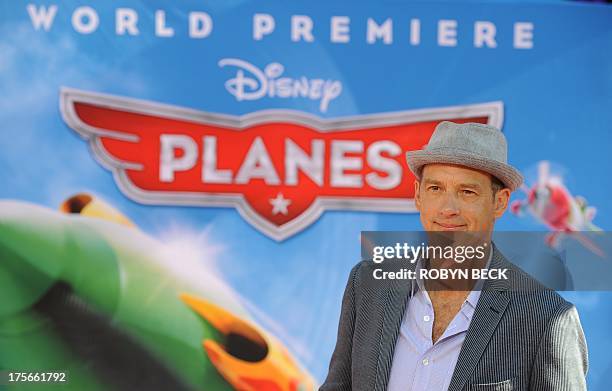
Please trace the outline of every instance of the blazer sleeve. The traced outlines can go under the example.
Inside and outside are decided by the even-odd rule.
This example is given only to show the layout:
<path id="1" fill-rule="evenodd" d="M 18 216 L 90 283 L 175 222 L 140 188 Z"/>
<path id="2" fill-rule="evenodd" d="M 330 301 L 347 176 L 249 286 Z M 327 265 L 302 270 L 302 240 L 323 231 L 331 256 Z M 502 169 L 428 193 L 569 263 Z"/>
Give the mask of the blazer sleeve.
<path id="1" fill-rule="evenodd" d="M 332 391 L 345 390 L 350 391 L 352 387 L 352 380 L 351 376 L 352 366 L 352 345 L 355 323 L 355 316 L 356 312 L 355 305 L 355 282 L 360 263 L 352 268 L 343 296 L 336 345 L 330 361 L 328 374 L 324 382 L 319 389 L 319 391 Z"/>
<path id="2" fill-rule="evenodd" d="M 588 368 L 588 357 L 586 341 L 580 322 L 576 307 L 565 301 L 552 317 L 540 343 L 532 370 L 529 389 L 541 391 L 578 391 L 587 390 L 586 381 L 586 376 Z"/>

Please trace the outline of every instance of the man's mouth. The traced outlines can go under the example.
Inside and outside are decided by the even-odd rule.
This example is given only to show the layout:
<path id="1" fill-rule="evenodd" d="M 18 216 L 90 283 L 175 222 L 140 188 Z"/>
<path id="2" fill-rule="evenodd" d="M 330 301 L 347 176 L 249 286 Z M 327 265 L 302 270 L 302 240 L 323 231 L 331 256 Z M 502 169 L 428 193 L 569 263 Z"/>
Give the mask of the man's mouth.
<path id="1" fill-rule="evenodd" d="M 434 222 L 434 223 L 440 230 L 447 231 L 458 231 L 465 230 L 468 226 L 464 224 L 455 224 L 439 222 Z"/>

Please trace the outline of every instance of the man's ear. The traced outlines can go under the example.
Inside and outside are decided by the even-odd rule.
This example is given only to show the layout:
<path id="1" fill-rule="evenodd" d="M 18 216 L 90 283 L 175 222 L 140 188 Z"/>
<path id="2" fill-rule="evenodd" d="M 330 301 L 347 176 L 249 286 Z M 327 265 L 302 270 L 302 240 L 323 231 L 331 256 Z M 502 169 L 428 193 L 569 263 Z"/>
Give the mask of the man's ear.
<path id="1" fill-rule="evenodd" d="M 505 188 L 498 190 L 494 197 L 494 214 L 496 220 L 501 217 L 507 209 L 511 192 L 509 188 Z"/>
<path id="2" fill-rule="evenodd" d="M 415 179 L 414 183 L 415 195 L 414 194 L 415 201 L 415 206 L 418 212 L 419 210 L 420 212 L 420 201 L 421 203 L 419 188 L 420 190 L 420 184 L 418 179 Z"/>

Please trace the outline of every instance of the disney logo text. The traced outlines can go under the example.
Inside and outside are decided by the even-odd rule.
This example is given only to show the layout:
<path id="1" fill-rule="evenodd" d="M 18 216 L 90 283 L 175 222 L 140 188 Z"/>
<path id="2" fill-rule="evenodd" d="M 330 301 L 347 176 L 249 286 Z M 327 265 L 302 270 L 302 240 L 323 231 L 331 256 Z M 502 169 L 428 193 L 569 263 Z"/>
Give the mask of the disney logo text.
<path id="1" fill-rule="evenodd" d="M 238 101 L 247 100 L 256 100 L 264 97 L 295 98 L 300 97 L 320 101 L 319 108 L 321 112 L 326 112 L 331 101 L 338 97 L 342 90 L 342 82 L 335 80 L 309 79 L 304 76 L 295 79 L 287 77 L 281 77 L 284 71 L 284 66 L 276 62 L 269 63 L 263 70 L 244 60 L 233 58 L 225 58 L 218 62 L 219 67 L 232 66 L 238 68 L 235 77 L 226 81 L 225 86 L 228 92 L 234 96 Z"/>

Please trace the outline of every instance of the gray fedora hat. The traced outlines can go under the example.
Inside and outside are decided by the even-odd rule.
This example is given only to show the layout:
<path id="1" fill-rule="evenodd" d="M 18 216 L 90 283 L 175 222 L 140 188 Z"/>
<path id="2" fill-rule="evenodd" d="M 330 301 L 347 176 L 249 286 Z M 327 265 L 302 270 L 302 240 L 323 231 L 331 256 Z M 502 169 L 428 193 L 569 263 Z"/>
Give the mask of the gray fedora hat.
<path id="1" fill-rule="evenodd" d="M 523 176 L 517 169 L 507 164 L 507 140 L 500 130 L 490 125 L 475 123 L 457 124 L 446 120 L 438 124 L 428 144 L 421 150 L 410 151 L 406 153 L 407 162 L 411 171 L 420 179 L 423 166 L 435 163 L 444 163 L 460 165 L 489 173 L 497 178 L 512 191 L 516 190 L 523 182 Z"/>

